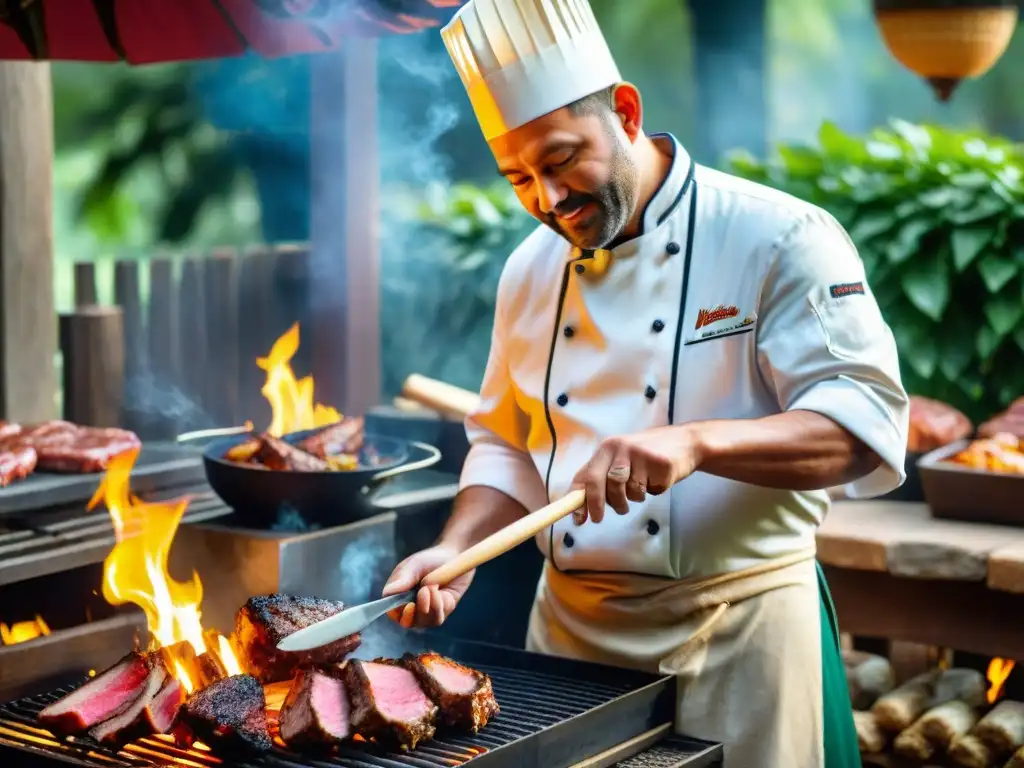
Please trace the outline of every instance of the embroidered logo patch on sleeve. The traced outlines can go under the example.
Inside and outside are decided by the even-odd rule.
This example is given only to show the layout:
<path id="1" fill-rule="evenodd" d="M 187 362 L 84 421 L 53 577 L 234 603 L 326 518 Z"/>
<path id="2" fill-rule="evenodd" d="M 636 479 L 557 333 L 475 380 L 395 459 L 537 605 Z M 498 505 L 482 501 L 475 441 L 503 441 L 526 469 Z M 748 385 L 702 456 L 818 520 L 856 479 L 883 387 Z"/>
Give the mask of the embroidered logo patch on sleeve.
<path id="1" fill-rule="evenodd" d="M 832 298 L 837 298 L 857 294 L 865 294 L 865 288 L 863 282 L 858 282 L 854 283 L 838 284 L 830 286 L 829 291 Z"/>

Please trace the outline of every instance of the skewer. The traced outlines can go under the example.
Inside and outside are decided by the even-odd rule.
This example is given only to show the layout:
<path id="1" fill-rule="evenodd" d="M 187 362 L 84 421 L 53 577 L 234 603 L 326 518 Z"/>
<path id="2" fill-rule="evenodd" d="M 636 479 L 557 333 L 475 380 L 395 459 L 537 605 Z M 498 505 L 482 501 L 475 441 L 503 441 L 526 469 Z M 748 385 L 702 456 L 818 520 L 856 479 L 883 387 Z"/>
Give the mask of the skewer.
<path id="1" fill-rule="evenodd" d="M 217 437 L 245 434 L 252 432 L 254 428 L 252 422 L 247 420 L 243 426 L 215 428 L 201 430 L 197 430 L 177 435 L 176 442 L 181 443 Z"/>

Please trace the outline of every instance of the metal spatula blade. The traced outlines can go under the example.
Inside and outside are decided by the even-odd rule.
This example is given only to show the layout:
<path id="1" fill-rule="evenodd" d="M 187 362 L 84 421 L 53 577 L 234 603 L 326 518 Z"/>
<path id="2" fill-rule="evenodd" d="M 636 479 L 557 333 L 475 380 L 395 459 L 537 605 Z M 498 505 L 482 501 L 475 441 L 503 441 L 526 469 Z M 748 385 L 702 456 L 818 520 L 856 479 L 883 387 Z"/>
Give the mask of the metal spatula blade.
<path id="1" fill-rule="evenodd" d="M 586 501 L 583 490 L 577 490 L 537 511 L 523 517 L 479 542 L 423 578 L 421 585 L 445 585 L 485 563 L 523 543 L 559 520 L 581 508 Z M 413 590 L 343 610 L 336 615 L 291 634 L 279 642 L 278 649 L 286 652 L 302 651 L 318 648 L 364 630 L 368 625 L 398 606 L 415 601 L 418 587 Z"/>
<path id="2" fill-rule="evenodd" d="M 415 601 L 418 589 L 390 596 L 371 602 L 345 609 L 331 617 L 294 632 L 281 640 L 277 646 L 278 650 L 289 652 L 306 651 L 326 645 L 362 631 L 373 622 L 394 608 Z"/>

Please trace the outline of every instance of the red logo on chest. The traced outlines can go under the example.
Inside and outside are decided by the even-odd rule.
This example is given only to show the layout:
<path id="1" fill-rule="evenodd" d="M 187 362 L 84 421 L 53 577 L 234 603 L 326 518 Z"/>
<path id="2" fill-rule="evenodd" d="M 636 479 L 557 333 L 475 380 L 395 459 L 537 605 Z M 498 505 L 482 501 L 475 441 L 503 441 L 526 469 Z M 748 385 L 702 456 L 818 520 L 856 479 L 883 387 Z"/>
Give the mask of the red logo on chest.
<path id="1" fill-rule="evenodd" d="M 739 316 L 739 309 L 734 306 L 729 306 L 720 305 L 710 309 L 700 309 L 698 312 L 695 329 L 699 329 L 725 319 L 733 318 Z"/>

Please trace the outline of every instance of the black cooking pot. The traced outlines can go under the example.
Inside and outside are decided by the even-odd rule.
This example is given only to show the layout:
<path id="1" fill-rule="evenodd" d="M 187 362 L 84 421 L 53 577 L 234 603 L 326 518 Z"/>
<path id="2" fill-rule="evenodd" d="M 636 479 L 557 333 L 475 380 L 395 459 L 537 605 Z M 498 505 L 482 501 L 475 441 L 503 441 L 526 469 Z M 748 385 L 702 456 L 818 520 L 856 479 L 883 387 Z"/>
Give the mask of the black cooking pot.
<path id="1" fill-rule="evenodd" d="M 383 511 L 374 502 L 388 481 L 400 475 L 431 467 L 441 460 L 440 450 L 428 444 L 375 434 L 365 434 L 358 468 L 346 471 L 300 472 L 262 469 L 223 458 L 228 450 L 248 439 L 250 434 L 240 434 L 211 441 L 202 451 L 208 483 L 219 497 L 239 514 L 257 526 L 271 526 L 285 512 L 298 513 L 304 522 L 327 526 L 341 525 L 370 517 Z M 283 439 L 294 445 L 320 429 L 286 435 Z"/>

